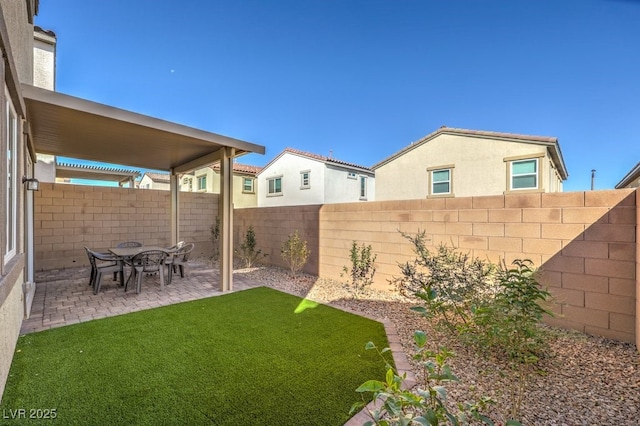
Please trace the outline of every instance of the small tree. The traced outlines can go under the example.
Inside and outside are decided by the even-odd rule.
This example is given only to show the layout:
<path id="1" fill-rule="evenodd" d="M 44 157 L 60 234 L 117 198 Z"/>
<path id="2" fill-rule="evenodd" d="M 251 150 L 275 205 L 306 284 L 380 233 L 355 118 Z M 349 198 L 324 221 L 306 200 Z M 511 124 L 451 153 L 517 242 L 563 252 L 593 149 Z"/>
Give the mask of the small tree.
<path id="1" fill-rule="evenodd" d="M 267 256 L 267 253 L 262 253 L 262 249 L 256 249 L 257 242 L 256 244 L 255 232 L 253 226 L 249 226 L 249 227 L 240 246 L 240 248 L 235 250 L 236 254 L 240 257 L 246 268 L 250 268 L 261 259 Z"/>
<path id="2" fill-rule="evenodd" d="M 213 245 L 212 251 L 212 255 L 210 258 L 211 262 L 214 263 L 218 260 L 219 256 L 219 249 L 220 227 L 220 218 L 216 216 L 215 222 L 210 229 L 210 238 Z"/>
<path id="3" fill-rule="evenodd" d="M 372 254 L 372 246 L 363 244 L 360 247 L 354 239 L 350 252 L 351 267 L 344 266 L 342 276 L 347 275 L 350 280 L 349 285 L 353 291 L 354 297 L 358 297 L 363 294 L 367 287 L 371 286 L 376 270 L 375 262 L 378 255 Z"/>
<path id="4" fill-rule="evenodd" d="M 284 243 L 281 249 L 281 255 L 283 259 L 289 267 L 293 276 L 296 277 L 297 275 L 302 269 L 306 263 L 310 254 L 306 241 L 301 239 L 297 229 L 294 233 L 289 235 L 287 240 Z"/>

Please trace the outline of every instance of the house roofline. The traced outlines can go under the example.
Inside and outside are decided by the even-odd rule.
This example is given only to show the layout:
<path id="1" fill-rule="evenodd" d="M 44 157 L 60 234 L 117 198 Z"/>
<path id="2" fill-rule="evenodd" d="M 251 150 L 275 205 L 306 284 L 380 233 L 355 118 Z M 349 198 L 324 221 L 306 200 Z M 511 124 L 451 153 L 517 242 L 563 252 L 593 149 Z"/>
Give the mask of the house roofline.
<path id="1" fill-rule="evenodd" d="M 327 157 L 316 154 L 298 150 L 296 149 L 287 147 L 259 171 L 256 176 L 261 174 L 265 170 L 287 153 L 301 157 L 321 162 L 329 166 L 336 166 L 369 174 L 373 176 L 375 172 L 370 168 L 336 159 L 331 157 Z"/>
<path id="2" fill-rule="evenodd" d="M 640 177 L 640 162 L 638 162 L 620 181 L 617 185 L 616 183 L 615 189 L 619 189 L 623 188 L 631 182 Z"/>
<path id="3" fill-rule="evenodd" d="M 488 139 L 498 139 L 506 141 L 543 145 L 547 147 L 551 156 L 558 167 L 563 180 L 567 179 L 568 175 L 562 154 L 559 146 L 558 139 L 554 137 L 527 135 L 510 133 L 463 129 L 459 128 L 453 128 L 442 126 L 442 127 L 418 140 L 374 165 L 370 168 L 374 171 L 382 166 L 424 144 L 442 134 L 476 137 Z"/>

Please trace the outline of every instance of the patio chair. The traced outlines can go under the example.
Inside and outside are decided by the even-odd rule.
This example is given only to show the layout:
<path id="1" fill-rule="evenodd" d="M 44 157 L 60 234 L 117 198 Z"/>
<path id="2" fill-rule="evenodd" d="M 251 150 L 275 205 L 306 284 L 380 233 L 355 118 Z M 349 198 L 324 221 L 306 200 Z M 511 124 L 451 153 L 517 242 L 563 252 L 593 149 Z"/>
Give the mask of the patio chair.
<path id="1" fill-rule="evenodd" d="M 168 269 L 168 278 L 167 283 L 169 284 L 171 283 L 174 257 L 180 249 L 184 246 L 185 242 L 181 241 L 174 245 L 165 249 L 167 251 L 168 255 L 165 260 L 165 264 Z"/>
<path id="2" fill-rule="evenodd" d="M 93 251 L 86 247 L 85 247 L 91 266 L 91 270 L 90 285 L 93 285 L 93 290 L 94 294 L 98 294 L 100 290 L 102 275 L 104 273 L 114 273 L 114 281 L 116 273 L 120 273 L 120 282 L 122 286 L 124 284 L 123 273 L 123 266 L 121 261 L 116 257 L 110 254 L 102 253 Z"/>
<path id="3" fill-rule="evenodd" d="M 127 290 L 129 282 L 132 279 L 136 281 L 136 293 L 140 293 L 141 289 L 142 277 L 143 273 L 152 273 L 159 272 L 160 278 L 161 289 L 163 289 L 165 284 L 164 273 L 164 263 L 167 256 L 167 252 L 158 250 L 148 250 L 140 253 L 136 255 L 128 262 L 132 268 L 131 273 L 125 285 L 125 293 Z"/>
<path id="4" fill-rule="evenodd" d="M 169 283 L 171 282 L 174 271 L 175 273 L 179 269 L 181 278 L 184 278 L 185 274 L 189 275 L 187 269 L 190 256 L 195 246 L 195 243 L 188 243 L 183 246 L 175 252 L 173 254 L 173 258 L 169 267 Z"/>

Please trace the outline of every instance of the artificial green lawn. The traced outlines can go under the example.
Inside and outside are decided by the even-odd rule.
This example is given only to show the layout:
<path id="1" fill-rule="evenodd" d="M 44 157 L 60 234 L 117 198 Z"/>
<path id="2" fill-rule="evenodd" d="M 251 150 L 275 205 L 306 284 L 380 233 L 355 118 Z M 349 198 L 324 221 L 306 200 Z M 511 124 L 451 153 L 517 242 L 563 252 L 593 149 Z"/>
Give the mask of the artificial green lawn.
<path id="1" fill-rule="evenodd" d="M 55 424 L 129 424 L 300 425 L 341 425 L 348 419 L 350 406 L 361 397 L 354 390 L 368 379 L 383 379 L 385 372 L 383 363 L 375 352 L 363 350 L 368 340 L 380 347 L 388 345 L 383 326 L 376 322 L 267 288 L 255 289 L 108 318 L 25 335 L 19 339 L 0 409 L 0 423 L 23 424 L 25 419 L 6 419 L 17 410 L 55 409 Z M 32 420 L 39 425 L 51 420 Z"/>

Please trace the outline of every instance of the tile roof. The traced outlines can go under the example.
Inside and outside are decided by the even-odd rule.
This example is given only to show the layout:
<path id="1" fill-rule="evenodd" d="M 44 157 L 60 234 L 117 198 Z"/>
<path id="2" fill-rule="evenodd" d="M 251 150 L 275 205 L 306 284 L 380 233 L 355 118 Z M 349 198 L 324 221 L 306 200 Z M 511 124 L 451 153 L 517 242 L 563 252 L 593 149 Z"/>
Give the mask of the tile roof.
<path id="1" fill-rule="evenodd" d="M 145 172 L 143 177 L 148 176 L 152 181 L 160 183 L 170 183 L 170 178 L 168 173 Z"/>
<path id="2" fill-rule="evenodd" d="M 362 166 L 357 164 L 344 161 L 331 157 L 323 156 L 316 154 L 303 151 L 287 147 L 281 155 L 285 153 L 289 153 L 302 156 L 321 161 L 327 163 L 331 163 L 364 170 L 371 171 L 369 167 Z"/>
<path id="3" fill-rule="evenodd" d="M 255 175 L 261 171 L 262 167 L 237 163 L 233 163 L 233 170 L 234 172 L 250 174 Z M 220 163 L 215 163 L 209 166 L 212 170 L 220 170 Z"/>

